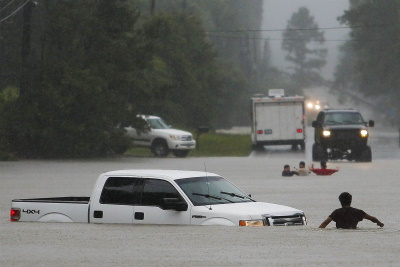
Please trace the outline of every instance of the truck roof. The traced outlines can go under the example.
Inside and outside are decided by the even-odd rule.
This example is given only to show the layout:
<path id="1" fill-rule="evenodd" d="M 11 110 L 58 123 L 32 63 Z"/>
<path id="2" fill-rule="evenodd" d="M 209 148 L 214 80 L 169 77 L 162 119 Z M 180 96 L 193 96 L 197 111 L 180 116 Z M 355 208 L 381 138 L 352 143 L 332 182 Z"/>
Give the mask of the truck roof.
<path id="1" fill-rule="evenodd" d="M 324 112 L 328 113 L 343 112 L 350 112 L 359 113 L 359 111 L 355 109 L 351 108 L 331 108 L 327 109 L 324 109 Z"/>
<path id="2" fill-rule="evenodd" d="M 146 120 L 147 119 L 160 119 L 160 117 L 152 115 L 148 115 L 140 114 L 136 116 L 139 117 L 140 117 Z"/>
<path id="3" fill-rule="evenodd" d="M 219 176 L 219 175 L 212 173 L 200 171 L 175 170 L 173 170 L 151 169 L 129 169 L 125 170 L 117 170 L 104 173 L 101 175 L 108 176 L 136 176 L 143 177 L 160 178 L 168 180 L 174 180 L 193 177 L 215 176 Z"/>

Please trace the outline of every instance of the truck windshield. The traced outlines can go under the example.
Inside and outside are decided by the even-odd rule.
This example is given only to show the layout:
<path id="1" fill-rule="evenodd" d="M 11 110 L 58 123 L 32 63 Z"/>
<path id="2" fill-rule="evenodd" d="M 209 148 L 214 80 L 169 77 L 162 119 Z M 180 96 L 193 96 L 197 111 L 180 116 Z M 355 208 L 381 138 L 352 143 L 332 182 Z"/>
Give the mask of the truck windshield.
<path id="1" fill-rule="evenodd" d="M 359 125 L 365 124 L 365 123 L 360 113 L 353 112 L 351 113 L 342 112 L 340 113 L 329 113 L 325 114 L 325 124 L 327 125 L 346 124 L 361 124 Z"/>
<path id="2" fill-rule="evenodd" d="M 204 176 L 205 177 L 199 177 L 180 179 L 175 181 L 188 197 L 195 206 L 209 205 L 220 204 L 232 203 L 247 202 L 253 201 L 243 192 L 224 178 L 216 176 L 212 176 L 208 177 Z"/>
<path id="3" fill-rule="evenodd" d="M 170 129 L 170 125 L 169 127 L 162 119 L 156 118 L 158 119 L 147 119 L 147 121 L 149 125 L 152 129 Z"/>

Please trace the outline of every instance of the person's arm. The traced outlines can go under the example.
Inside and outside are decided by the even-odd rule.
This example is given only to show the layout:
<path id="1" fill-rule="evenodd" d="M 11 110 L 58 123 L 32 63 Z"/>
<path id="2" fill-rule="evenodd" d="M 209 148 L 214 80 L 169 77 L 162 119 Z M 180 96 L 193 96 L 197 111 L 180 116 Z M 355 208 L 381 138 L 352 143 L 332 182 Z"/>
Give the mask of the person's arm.
<path id="1" fill-rule="evenodd" d="M 331 219 L 333 218 L 329 217 L 323 222 L 322 223 L 319 227 L 320 228 L 324 228 L 333 220 Z"/>
<path id="2" fill-rule="evenodd" d="M 382 227 L 385 225 L 377 219 L 377 218 L 366 213 L 364 216 L 364 218 L 369 220 L 377 224 L 378 226 Z"/>

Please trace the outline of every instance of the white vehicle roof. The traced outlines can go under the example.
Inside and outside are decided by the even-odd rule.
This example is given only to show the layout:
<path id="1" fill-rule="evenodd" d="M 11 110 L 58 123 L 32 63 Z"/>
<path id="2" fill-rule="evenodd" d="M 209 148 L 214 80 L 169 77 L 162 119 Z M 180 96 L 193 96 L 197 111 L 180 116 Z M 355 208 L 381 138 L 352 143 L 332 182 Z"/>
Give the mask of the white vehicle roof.
<path id="1" fill-rule="evenodd" d="M 160 117 L 152 115 L 146 115 L 140 114 L 142 115 L 137 115 L 137 116 L 142 118 L 145 119 L 160 119 Z"/>
<path id="2" fill-rule="evenodd" d="M 119 170 L 107 172 L 102 175 L 109 176 L 128 176 L 143 177 L 160 178 L 168 180 L 175 180 L 179 179 L 195 177 L 214 176 L 221 176 L 216 174 L 207 172 L 199 171 L 174 170 L 149 169 L 132 169 L 128 170 Z"/>

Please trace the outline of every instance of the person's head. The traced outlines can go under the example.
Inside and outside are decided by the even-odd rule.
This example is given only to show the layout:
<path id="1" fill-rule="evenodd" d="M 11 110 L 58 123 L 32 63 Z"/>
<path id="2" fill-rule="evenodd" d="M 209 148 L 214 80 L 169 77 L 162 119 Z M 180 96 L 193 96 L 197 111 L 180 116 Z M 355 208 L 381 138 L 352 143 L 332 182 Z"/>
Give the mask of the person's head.
<path id="1" fill-rule="evenodd" d="M 284 170 L 290 170 L 290 166 L 286 164 L 285 166 L 284 164 Z"/>
<path id="2" fill-rule="evenodd" d="M 327 168 L 327 164 L 326 161 L 322 161 L 321 160 L 320 165 L 322 169 L 326 169 Z"/>
<path id="3" fill-rule="evenodd" d="M 347 192 L 344 192 L 339 195 L 339 200 L 342 206 L 350 206 L 352 201 L 352 196 L 351 194 Z"/>
<path id="4" fill-rule="evenodd" d="M 305 162 L 304 161 L 300 161 L 299 166 L 301 168 L 305 168 Z"/>

